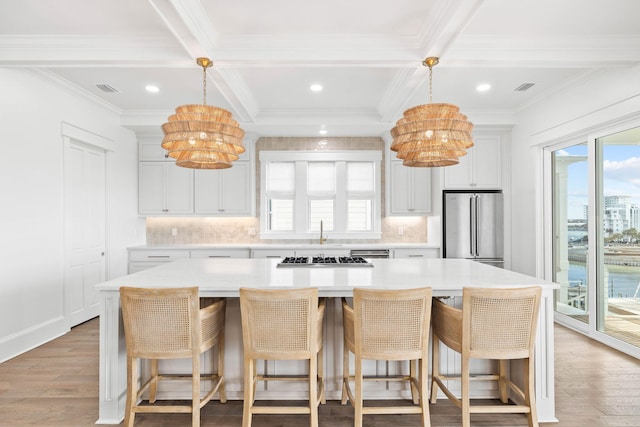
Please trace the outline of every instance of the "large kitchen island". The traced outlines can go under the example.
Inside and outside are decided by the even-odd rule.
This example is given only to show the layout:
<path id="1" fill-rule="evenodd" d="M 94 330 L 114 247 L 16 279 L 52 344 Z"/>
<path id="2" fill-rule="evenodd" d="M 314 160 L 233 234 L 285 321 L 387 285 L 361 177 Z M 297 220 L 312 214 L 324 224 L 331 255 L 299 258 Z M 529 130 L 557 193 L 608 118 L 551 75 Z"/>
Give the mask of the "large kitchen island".
<path id="1" fill-rule="evenodd" d="M 227 394 L 230 399 L 242 399 L 242 339 L 238 298 L 239 287 L 249 287 L 271 289 L 286 289 L 300 287 L 317 287 L 321 297 L 328 297 L 324 338 L 326 394 L 328 399 L 339 399 L 342 373 L 342 319 L 338 297 L 350 297 L 354 287 L 381 289 L 395 289 L 419 287 L 433 287 L 433 296 L 448 297 L 451 304 L 459 305 L 463 287 L 510 287 L 539 286 L 543 288 L 535 355 L 536 383 L 539 422 L 555 422 L 554 391 L 553 313 L 553 290 L 558 286 L 554 283 L 475 262 L 457 259 L 373 259 L 371 267 L 318 267 L 278 268 L 279 259 L 183 259 L 96 285 L 100 294 L 100 395 L 98 424 L 118 424 L 123 420 L 126 391 L 126 351 L 120 311 L 119 290 L 120 286 L 160 287 L 199 286 L 201 296 L 228 297 L 225 336 L 225 377 L 227 384 Z M 265 363 L 261 368 L 268 373 L 289 374 L 298 372 L 305 367 L 293 361 Z M 304 388 L 298 389 L 288 386 L 276 390 L 270 385 L 268 399 L 288 399 L 305 398 Z M 396 398 L 406 395 L 406 390 L 390 388 L 384 383 L 368 391 L 371 398 Z M 460 370 L 454 353 L 445 349 L 441 357 L 443 372 Z M 158 398 L 174 399 L 183 398 L 188 395 L 188 386 L 181 390 L 179 383 L 175 389 L 161 390 Z M 396 362 L 372 362 L 370 370 L 400 371 L 404 366 Z M 496 389 L 474 389 L 472 395 L 478 397 L 494 397 Z M 477 361 L 471 368 L 480 374 L 490 361 Z M 182 366 L 178 360 L 174 366 L 189 368 L 189 360 Z M 256 398 L 261 398 L 259 390 Z"/>

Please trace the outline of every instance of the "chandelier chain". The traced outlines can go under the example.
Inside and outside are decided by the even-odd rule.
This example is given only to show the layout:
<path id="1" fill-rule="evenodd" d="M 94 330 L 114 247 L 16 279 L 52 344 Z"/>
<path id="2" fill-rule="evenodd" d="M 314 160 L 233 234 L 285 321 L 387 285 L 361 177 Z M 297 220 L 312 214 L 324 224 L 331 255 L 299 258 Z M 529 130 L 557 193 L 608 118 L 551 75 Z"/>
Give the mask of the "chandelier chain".
<path id="1" fill-rule="evenodd" d="M 432 103 L 432 67 L 430 64 L 429 69 L 429 103 Z"/>
<path id="2" fill-rule="evenodd" d="M 207 67 L 205 66 L 203 66 L 203 105 L 205 105 L 207 104 L 206 99 L 206 89 L 207 84 L 206 71 Z"/>

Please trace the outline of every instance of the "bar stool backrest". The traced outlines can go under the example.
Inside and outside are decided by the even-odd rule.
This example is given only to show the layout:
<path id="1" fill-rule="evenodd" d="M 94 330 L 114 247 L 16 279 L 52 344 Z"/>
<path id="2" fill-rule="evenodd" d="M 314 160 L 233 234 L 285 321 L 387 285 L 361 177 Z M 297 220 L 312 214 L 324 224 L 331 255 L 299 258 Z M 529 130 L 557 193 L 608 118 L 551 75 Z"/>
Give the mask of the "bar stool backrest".
<path id="1" fill-rule="evenodd" d="M 463 336 L 468 338 L 463 344 L 471 358 L 500 359 L 518 359 L 532 356 L 535 343 L 536 331 L 541 294 L 541 287 L 532 287 L 516 289 L 491 289 L 463 288 Z"/>
<path id="2" fill-rule="evenodd" d="M 155 289 L 121 288 L 121 298 L 127 350 L 132 357 L 151 359 L 186 358 L 192 356 L 194 348 L 198 348 L 201 341 L 202 332 L 200 320 L 198 290 L 197 286 L 187 288 Z"/>
<path id="3" fill-rule="evenodd" d="M 419 359 L 427 354 L 428 338 L 431 308 L 431 288 L 426 288 L 385 291 L 354 288 L 353 312 L 355 316 L 354 323 L 354 332 L 356 353 L 360 353 L 363 359 L 388 360 L 396 360 Z"/>

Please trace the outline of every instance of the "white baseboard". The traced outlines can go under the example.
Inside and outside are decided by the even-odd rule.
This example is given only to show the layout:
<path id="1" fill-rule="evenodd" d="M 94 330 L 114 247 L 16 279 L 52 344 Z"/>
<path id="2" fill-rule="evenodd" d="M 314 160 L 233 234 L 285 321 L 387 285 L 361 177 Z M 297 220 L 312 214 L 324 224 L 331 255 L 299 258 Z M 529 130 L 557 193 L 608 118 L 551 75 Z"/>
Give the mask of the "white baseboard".
<path id="1" fill-rule="evenodd" d="M 10 335 L 0 339 L 0 363 L 4 362 L 41 345 L 49 341 L 65 334 L 70 330 L 66 324 L 64 317 L 60 316 Z"/>

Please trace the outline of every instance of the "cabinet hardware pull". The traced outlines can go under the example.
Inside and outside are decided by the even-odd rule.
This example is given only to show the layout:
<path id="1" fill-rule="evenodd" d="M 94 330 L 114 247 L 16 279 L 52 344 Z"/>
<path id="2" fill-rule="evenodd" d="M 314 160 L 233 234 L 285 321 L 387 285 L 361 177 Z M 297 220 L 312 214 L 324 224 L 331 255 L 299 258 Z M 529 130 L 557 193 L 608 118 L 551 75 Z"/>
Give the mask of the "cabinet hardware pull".
<path id="1" fill-rule="evenodd" d="M 151 258 L 170 258 L 170 256 L 168 255 L 149 255 L 146 257 Z"/>
<path id="2" fill-rule="evenodd" d="M 425 256 L 421 254 L 409 254 L 408 257 L 420 257 L 420 258 Z"/>
<path id="3" fill-rule="evenodd" d="M 230 258 L 230 256 L 228 255 L 209 255 L 208 258 Z"/>

